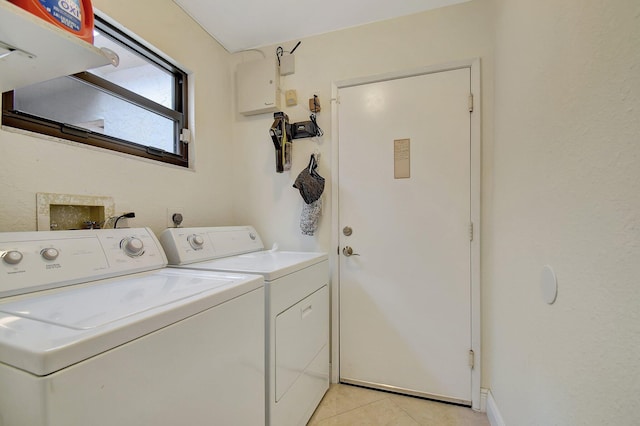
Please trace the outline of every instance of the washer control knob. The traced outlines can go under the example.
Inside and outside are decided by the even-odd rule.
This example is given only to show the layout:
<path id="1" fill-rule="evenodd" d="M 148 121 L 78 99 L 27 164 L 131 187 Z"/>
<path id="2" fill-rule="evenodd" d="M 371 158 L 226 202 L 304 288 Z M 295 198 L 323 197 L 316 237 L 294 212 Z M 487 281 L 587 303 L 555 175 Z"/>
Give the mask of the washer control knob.
<path id="1" fill-rule="evenodd" d="M 127 237 L 120 242 L 120 246 L 127 256 L 132 257 L 138 257 L 144 253 L 144 245 L 142 241 L 138 238 L 134 237 Z"/>
<path id="2" fill-rule="evenodd" d="M 22 259 L 23 257 L 22 253 L 16 250 L 12 250 L 5 252 L 1 256 L 4 262 L 11 265 L 15 265 L 19 263 Z"/>
<path id="3" fill-rule="evenodd" d="M 41 249 L 40 255 L 46 260 L 52 261 L 56 259 L 58 257 L 59 253 L 58 249 L 52 248 L 46 248 L 42 250 Z"/>
<path id="4" fill-rule="evenodd" d="M 202 236 L 196 234 L 192 234 L 187 238 L 190 245 L 194 250 L 198 250 L 202 249 L 204 244 L 204 240 Z"/>

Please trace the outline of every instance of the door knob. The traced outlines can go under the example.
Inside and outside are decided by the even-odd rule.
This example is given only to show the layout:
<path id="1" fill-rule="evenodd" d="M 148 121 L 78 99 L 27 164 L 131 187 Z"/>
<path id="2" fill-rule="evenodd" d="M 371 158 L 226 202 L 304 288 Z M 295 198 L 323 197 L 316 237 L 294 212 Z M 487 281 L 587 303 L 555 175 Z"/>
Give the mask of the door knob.
<path id="1" fill-rule="evenodd" d="M 348 257 L 353 256 L 359 256 L 359 254 L 353 252 L 353 249 L 349 246 L 345 246 L 342 251 L 344 255 Z"/>

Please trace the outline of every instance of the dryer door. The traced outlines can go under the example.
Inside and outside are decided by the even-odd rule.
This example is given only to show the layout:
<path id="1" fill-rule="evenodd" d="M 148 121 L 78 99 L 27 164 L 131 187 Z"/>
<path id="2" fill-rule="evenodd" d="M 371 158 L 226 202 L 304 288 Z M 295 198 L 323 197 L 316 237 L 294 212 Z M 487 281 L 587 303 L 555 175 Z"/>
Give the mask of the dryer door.
<path id="1" fill-rule="evenodd" d="M 302 375 L 314 374 L 308 370 L 313 361 L 327 344 L 329 329 L 329 302 L 327 285 L 323 287 L 283 312 L 276 317 L 275 332 L 275 401 L 278 402 Z M 322 384 L 326 377 L 320 377 Z"/>

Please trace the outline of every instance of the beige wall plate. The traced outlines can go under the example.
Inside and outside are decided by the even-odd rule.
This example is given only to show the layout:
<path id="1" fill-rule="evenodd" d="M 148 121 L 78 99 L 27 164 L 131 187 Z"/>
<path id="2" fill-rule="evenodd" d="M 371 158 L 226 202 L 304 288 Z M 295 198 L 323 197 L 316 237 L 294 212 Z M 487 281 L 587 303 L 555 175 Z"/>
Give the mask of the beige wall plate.
<path id="1" fill-rule="evenodd" d="M 289 106 L 293 106 L 297 105 L 297 91 L 292 89 L 293 90 L 287 90 L 285 93 L 286 105 Z"/>

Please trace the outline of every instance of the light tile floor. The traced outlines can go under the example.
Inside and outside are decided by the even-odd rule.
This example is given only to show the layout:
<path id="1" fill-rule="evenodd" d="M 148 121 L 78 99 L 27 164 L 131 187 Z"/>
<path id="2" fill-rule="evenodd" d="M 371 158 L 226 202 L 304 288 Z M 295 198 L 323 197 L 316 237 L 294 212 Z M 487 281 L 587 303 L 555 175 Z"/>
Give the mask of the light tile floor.
<path id="1" fill-rule="evenodd" d="M 309 426 L 372 426 L 376 425 L 399 426 L 491 426 L 485 413 L 475 412 L 470 408 L 385 392 L 376 391 L 355 386 L 333 383 L 308 423 Z"/>

